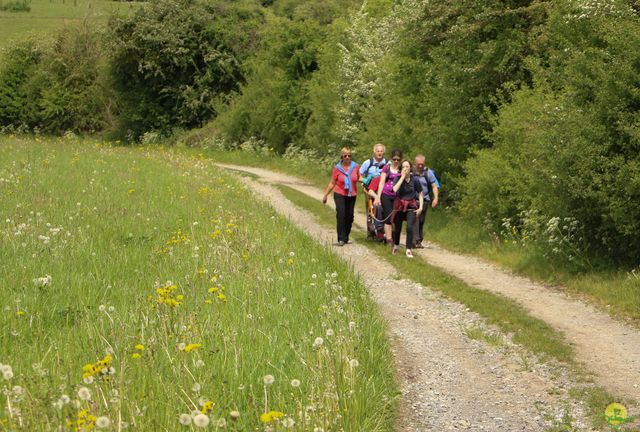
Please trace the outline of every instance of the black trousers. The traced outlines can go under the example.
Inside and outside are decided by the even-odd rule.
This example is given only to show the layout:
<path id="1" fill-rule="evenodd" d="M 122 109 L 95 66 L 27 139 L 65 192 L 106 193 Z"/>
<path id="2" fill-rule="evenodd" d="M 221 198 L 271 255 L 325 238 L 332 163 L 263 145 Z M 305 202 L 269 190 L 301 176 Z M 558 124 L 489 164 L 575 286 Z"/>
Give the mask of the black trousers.
<path id="1" fill-rule="evenodd" d="M 424 229 L 425 220 L 428 208 L 430 207 L 431 203 L 430 201 L 424 201 L 423 210 L 418 218 L 416 218 L 415 224 L 414 239 L 415 243 L 421 243 L 424 239 L 423 231 Z"/>
<path id="2" fill-rule="evenodd" d="M 356 196 L 349 197 L 333 192 L 334 199 L 336 210 L 337 231 L 338 237 L 338 241 L 348 242 L 354 219 L 354 213 L 356 198 Z"/>
<path id="3" fill-rule="evenodd" d="M 416 220 L 415 209 L 409 209 L 407 212 L 397 211 L 394 221 L 394 226 L 393 237 L 394 245 L 399 245 L 403 222 L 406 218 L 407 223 L 406 242 L 406 249 L 412 249 L 414 245 L 414 236 L 415 226 Z"/>

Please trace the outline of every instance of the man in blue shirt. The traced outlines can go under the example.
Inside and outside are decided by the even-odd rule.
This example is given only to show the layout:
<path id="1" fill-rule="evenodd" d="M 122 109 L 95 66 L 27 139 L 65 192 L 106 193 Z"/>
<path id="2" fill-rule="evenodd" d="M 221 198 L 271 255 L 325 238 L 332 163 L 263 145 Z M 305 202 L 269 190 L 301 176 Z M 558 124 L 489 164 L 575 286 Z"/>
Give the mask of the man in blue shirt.
<path id="1" fill-rule="evenodd" d="M 415 248 L 425 248 L 422 244 L 423 238 L 423 229 L 427 211 L 429 207 L 434 208 L 438 205 L 439 189 L 440 185 L 433 171 L 425 166 L 425 156 L 420 154 L 415 157 L 414 166 L 414 174 L 421 184 L 424 191 L 424 200 L 425 202 L 423 210 L 420 215 L 416 220 L 414 227 Z"/>

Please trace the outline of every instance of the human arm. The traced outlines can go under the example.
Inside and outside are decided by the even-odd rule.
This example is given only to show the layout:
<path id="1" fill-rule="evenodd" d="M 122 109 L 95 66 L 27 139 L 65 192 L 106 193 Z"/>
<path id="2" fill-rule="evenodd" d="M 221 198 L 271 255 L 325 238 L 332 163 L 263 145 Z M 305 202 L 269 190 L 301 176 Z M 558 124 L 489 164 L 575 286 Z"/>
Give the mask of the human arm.
<path id="1" fill-rule="evenodd" d="M 418 216 L 422 213 L 424 204 L 424 194 L 421 190 L 418 195 L 419 206 L 417 210 L 416 211 L 416 216 Z"/>
<path id="2" fill-rule="evenodd" d="M 380 205 L 380 200 L 381 196 L 387 176 L 386 170 L 381 173 L 376 199 L 375 197 L 374 201 L 374 205 L 376 206 Z"/>
<path id="3" fill-rule="evenodd" d="M 393 189 L 394 193 L 397 193 L 401 186 L 403 181 L 405 181 L 409 176 L 409 169 L 407 168 L 403 168 L 401 172 L 401 177 L 397 178 L 395 184 L 393 185 Z"/>
<path id="4" fill-rule="evenodd" d="M 431 186 L 433 195 L 433 198 L 431 203 L 431 207 L 434 208 L 438 205 L 439 199 L 439 189 L 435 183 L 434 182 Z"/>
<path id="5" fill-rule="evenodd" d="M 325 189 L 325 191 L 323 195 L 322 202 L 324 204 L 326 204 L 328 197 L 329 193 L 333 190 L 336 184 L 336 180 L 333 172 L 332 171 L 332 176 L 328 184 Z"/>

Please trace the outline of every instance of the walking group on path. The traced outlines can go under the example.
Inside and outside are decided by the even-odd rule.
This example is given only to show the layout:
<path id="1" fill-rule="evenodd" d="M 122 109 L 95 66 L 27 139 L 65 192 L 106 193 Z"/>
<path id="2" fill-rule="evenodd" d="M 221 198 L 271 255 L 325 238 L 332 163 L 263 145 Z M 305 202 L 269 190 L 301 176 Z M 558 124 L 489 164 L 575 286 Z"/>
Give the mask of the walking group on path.
<path id="1" fill-rule="evenodd" d="M 433 169 L 425 167 L 425 156 L 420 154 L 415 157 L 413 165 L 409 159 L 404 159 L 401 151 L 397 149 L 392 150 L 390 162 L 385 159 L 385 146 L 377 143 L 373 148 L 373 156 L 360 165 L 352 160 L 352 151 L 346 147 L 341 149 L 340 161 L 333 169 L 330 180 L 323 195 L 322 202 L 326 204 L 329 194 L 333 191 L 336 212 L 338 247 L 348 244 L 354 217 L 355 204 L 358 190 L 358 183 L 362 184 L 366 201 L 368 236 L 391 245 L 393 255 L 398 253 L 403 222 L 407 221 L 406 236 L 406 256 L 413 259 L 412 248 L 423 248 L 425 217 L 429 206 L 434 207 L 438 206 L 440 185 Z"/>

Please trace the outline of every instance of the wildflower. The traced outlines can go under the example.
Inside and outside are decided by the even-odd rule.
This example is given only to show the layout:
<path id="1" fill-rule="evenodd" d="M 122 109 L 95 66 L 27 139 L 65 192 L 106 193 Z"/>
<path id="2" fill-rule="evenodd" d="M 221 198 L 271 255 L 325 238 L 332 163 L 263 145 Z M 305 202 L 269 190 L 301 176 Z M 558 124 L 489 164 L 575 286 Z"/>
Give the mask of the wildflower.
<path id="1" fill-rule="evenodd" d="M 229 413 L 229 414 L 232 419 L 233 420 L 237 420 L 240 416 L 240 415 L 239 411 L 235 410 L 234 410 Z"/>
<path id="2" fill-rule="evenodd" d="M 138 345 L 135 345 L 135 349 L 139 351 L 143 351 L 144 349 L 144 345 L 140 344 L 136 344 Z"/>
<path id="3" fill-rule="evenodd" d="M 271 423 L 275 421 L 284 416 L 284 412 L 274 411 L 269 411 L 269 412 L 261 414 L 260 417 L 260 421 L 263 423 Z"/>
<path id="4" fill-rule="evenodd" d="M 104 305 L 99 305 L 98 310 L 101 312 L 105 312 L 106 310 L 106 306 Z"/>
<path id="5" fill-rule="evenodd" d="M 301 383 L 300 380 L 296 379 L 292 379 L 294 380 L 291 380 L 291 386 L 295 388 L 297 388 L 299 387 Z"/>
<path id="6" fill-rule="evenodd" d="M 81 400 L 88 401 L 91 399 L 91 392 L 88 388 L 84 387 L 80 387 L 78 391 L 78 396 Z"/>
<path id="7" fill-rule="evenodd" d="M 222 428 L 226 427 L 226 420 L 223 418 L 221 418 L 217 420 L 216 425 L 218 428 Z"/>
<path id="8" fill-rule="evenodd" d="M 179 343 L 177 347 L 179 349 L 177 350 L 183 351 L 185 349 L 186 345 L 186 344 L 182 342 L 180 343 Z"/>
<path id="9" fill-rule="evenodd" d="M 3 378 L 6 380 L 9 380 L 13 378 L 13 373 L 12 369 L 10 365 L 1 365 L 0 363 L 0 371 L 2 371 Z"/>
<path id="10" fill-rule="evenodd" d="M 89 385 L 93 383 L 94 381 L 94 380 L 93 376 L 90 375 L 85 377 L 84 376 L 83 381 L 84 383 Z"/>
<path id="11" fill-rule="evenodd" d="M 183 349 L 184 352 L 188 353 L 197 349 L 203 345 L 200 344 L 193 343 L 186 345 Z"/>
<path id="12" fill-rule="evenodd" d="M 192 391 L 195 393 L 197 393 L 201 390 L 201 386 L 198 382 L 194 383 L 192 387 Z"/>
<path id="13" fill-rule="evenodd" d="M 184 426 L 187 426 L 191 424 L 192 419 L 190 415 L 188 414 L 181 414 L 179 418 L 179 422 Z"/>
<path id="14" fill-rule="evenodd" d="M 197 415 L 193 418 L 193 422 L 196 427 L 204 428 L 208 426 L 210 421 L 209 417 L 207 415 L 201 413 Z"/>
<path id="15" fill-rule="evenodd" d="M 351 368 L 355 368 L 359 366 L 359 363 L 357 359 L 353 359 L 349 360 L 349 365 Z"/>
<path id="16" fill-rule="evenodd" d="M 263 377 L 263 381 L 265 385 L 270 385 L 274 383 L 274 379 L 273 375 L 272 375 L 268 374 L 270 375 L 266 375 Z"/>
<path id="17" fill-rule="evenodd" d="M 105 416 L 101 416 L 96 419 L 95 424 L 97 428 L 101 429 L 108 428 L 111 424 L 110 420 L 109 418 Z"/>
<path id="18" fill-rule="evenodd" d="M 51 284 L 52 280 L 51 276 L 47 274 L 43 277 L 41 277 L 33 279 L 33 283 L 37 286 L 40 287 L 44 287 Z"/>
<path id="19" fill-rule="evenodd" d="M 282 423 L 285 428 L 293 428 L 295 424 L 295 422 L 292 418 L 288 417 L 284 419 Z"/>
<path id="20" fill-rule="evenodd" d="M 323 344 L 324 341 L 322 337 L 318 337 L 314 340 L 313 347 L 314 348 L 318 348 L 323 345 Z"/>
<path id="21" fill-rule="evenodd" d="M 133 359 L 137 359 L 141 358 L 141 354 L 136 352 L 137 353 L 133 353 L 132 356 Z"/>
<path id="22" fill-rule="evenodd" d="M 199 359 L 195 362 L 195 366 L 198 368 L 204 367 L 205 364 L 203 360 Z"/>
<path id="23" fill-rule="evenodd" d="M 202 408 L 200 412 L 203 414 L 205 414 L 212 410 L 214 405 L 212 401 L 203 401 Z"/>
<path id="24" fill-rule="evenodd" d="M 326 334 L 327 337 L 330 337 L 334 335 L 334 333 L 333 329 L 327 329 Z"/>

